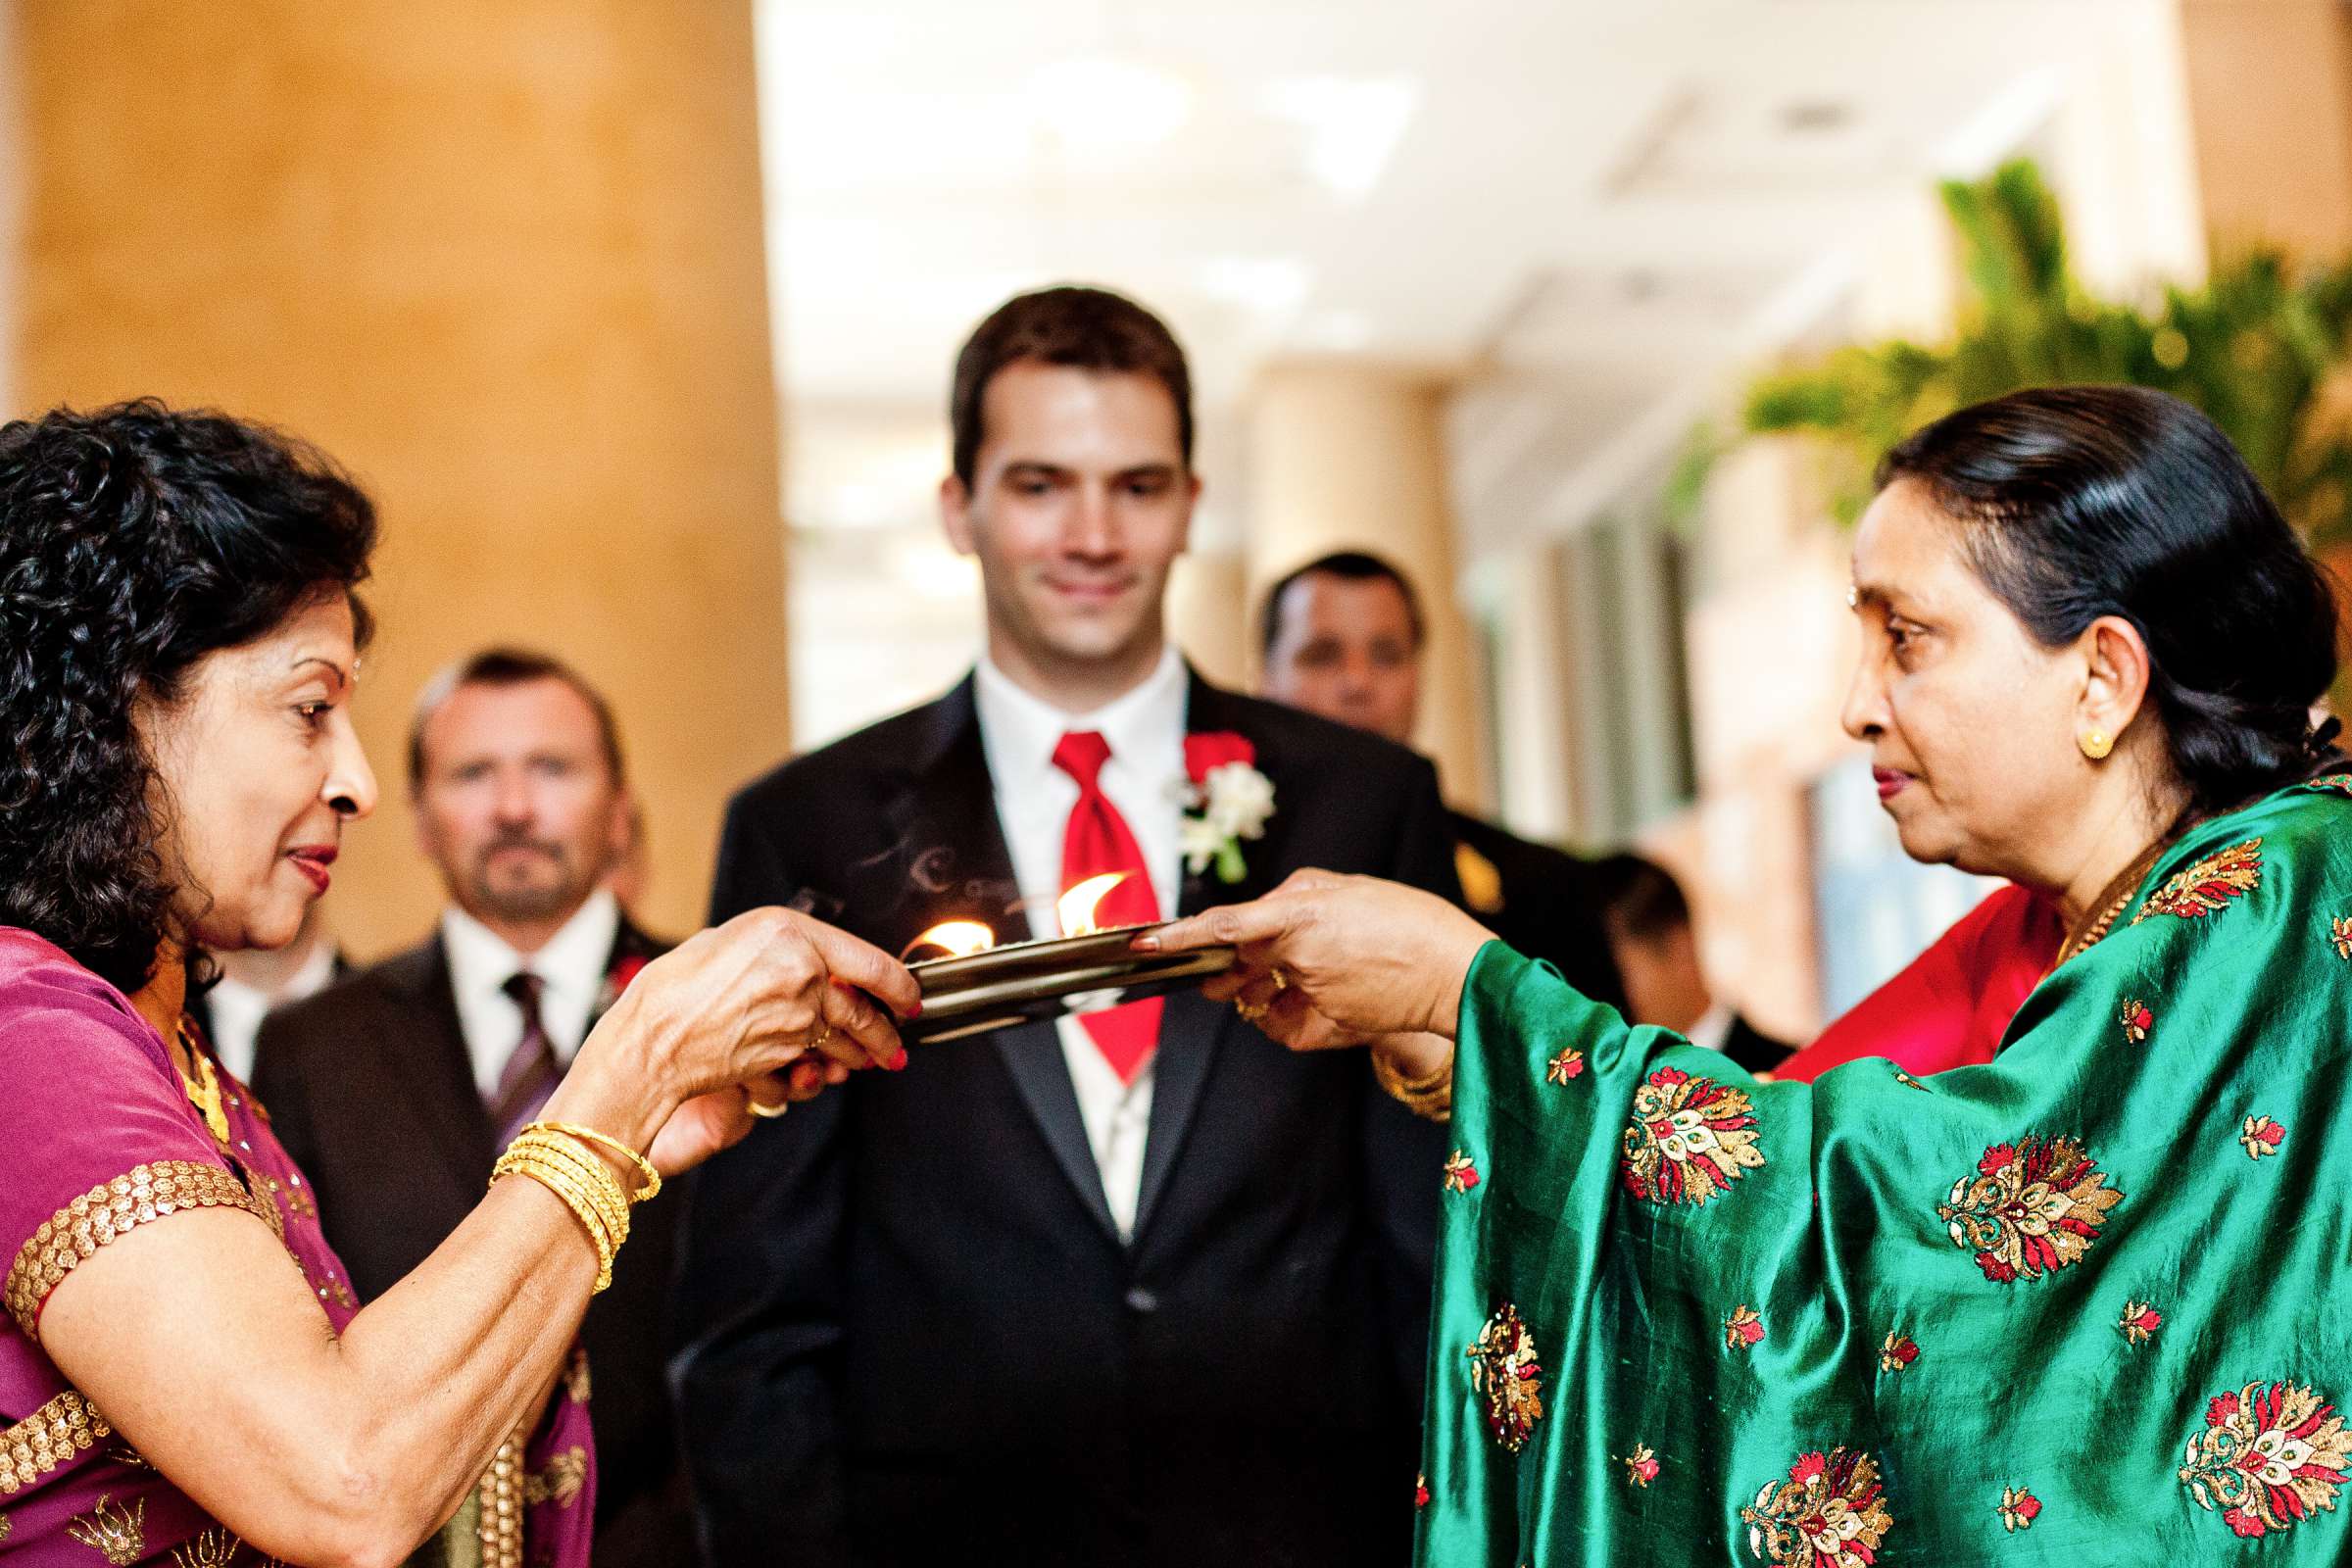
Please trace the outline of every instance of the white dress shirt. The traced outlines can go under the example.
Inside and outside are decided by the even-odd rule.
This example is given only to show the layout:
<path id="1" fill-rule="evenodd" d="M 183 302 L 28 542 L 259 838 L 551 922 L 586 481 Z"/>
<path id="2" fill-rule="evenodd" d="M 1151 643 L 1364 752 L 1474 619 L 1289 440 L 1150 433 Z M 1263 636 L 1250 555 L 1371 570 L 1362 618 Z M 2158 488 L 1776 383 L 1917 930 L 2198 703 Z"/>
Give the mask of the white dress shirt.
<path id="1" fill-rule="evenodd" d="M 250 1082 L 255 1061 L 258 1031 L 270 1011 L 279 1005 L 317 994 L 335 978 L 336 949 L 332 942 L 320 941 L 281 989 L 265 991 L 224 975 L 203 997 L 211 1021 L 210 1043 L 220 1063 L 242 1082 Z"/>
<path id="2" fill-rule="evenodd" d="M 458 1013 L 477 1088 L 486 1100 L 493 1094 L 523 1031 L 521 1009 L 502 987 L 524 968 L 541 978 L 540 1017 L 558 1060 L 567 1066 L 583 1041 L 593 1009 L 607 980 L 607 967 L 619 928 L 619 909 L 611 892 L 600 888 L 535 955 L 521 956 L 480 922 L 453 906 L 445 909 L 440 928 Z"/>
<path id="3" fill-rule="evenodd" d="M 1725 1050 L 1735 1015 L 1729 1004 L 1714 1001 L 1700 1018 L 1694 1021 L 1686 1035 L 1690 1043 L 1711 1051 L 1721 1052 Z"/>
<path id="4" fill-rule="evenodd" d="M 1181 888 L 1180 829 L 1188 671 L 1172 646 L 1142 684 L 1095 712 L 1068 715 L 1019 687 L 985 656 L 975 671 L 975 702 L 998 812 L 1034 937 L 1059 936 L 1055 901 L 1062 889 L 1063 843 L 1070 814 L 1078 800 L 1078 783 L 1052 760 L 1055 747 L 1068 731 L 1097 731 L 1111 749 L 1100 775 L 1101 789 L 1129 824 L 1145 859 L 1160 914 L 1172 918 Z M 1148 1059 L 1131 1082 L 1122 1083 L 1077 1018 L 1062 1018 L 1056 1026 L 1105 1198 L 1122 1239 L 1130 1238 L 1139 1202 L 1154 1070 Z"/>

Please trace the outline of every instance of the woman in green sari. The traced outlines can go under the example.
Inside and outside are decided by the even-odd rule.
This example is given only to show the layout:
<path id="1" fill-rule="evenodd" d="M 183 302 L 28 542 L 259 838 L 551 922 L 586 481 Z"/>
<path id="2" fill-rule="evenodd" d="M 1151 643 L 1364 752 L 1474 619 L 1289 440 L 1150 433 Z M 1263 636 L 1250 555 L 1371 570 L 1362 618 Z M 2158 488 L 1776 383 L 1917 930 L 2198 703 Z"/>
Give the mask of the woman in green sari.
<path id="1" fill-rule="evenodd" d="M 2057 900 L 2072 928 L 2058 962 L 2017 1014 L 1993 1062 L 1917 1079 L 1880 1058 L 1852 1061 L 1808 1084 L 1765 1082 L 1666 1031 L 1633 1027 L 1435 900 L 1382 883 L 1303 873 L 1271 897 L 1181 921 L 1157 946 L 1240 942 L 1244 960 L 1219 989 L 1295 1050 L 1372 1043 L 1374 1071 L 1409 1103 L 1451 1120 L 1418 1529 L 1419 1560 L 1434 1564 L 1762 1563 L 1816 1568 L 1870 1564 L 2323 1562 L 2352 1560 L 2340 1490 L 2351 1467 L 2352 1186 L 2352 773 L 2308 717 L 2335 671 L 2335 616 L 2327 585 L 2227 440 L 2186 406 L 2142 390 L 2081 387 L 2021 394 L 1952 415 L 1896 449 L 1854 545 L 1854 601 L 1865 642 L 1843 722 L 1873 753 L 1883 800 L 1913 857 L 2011 878 Z"/>

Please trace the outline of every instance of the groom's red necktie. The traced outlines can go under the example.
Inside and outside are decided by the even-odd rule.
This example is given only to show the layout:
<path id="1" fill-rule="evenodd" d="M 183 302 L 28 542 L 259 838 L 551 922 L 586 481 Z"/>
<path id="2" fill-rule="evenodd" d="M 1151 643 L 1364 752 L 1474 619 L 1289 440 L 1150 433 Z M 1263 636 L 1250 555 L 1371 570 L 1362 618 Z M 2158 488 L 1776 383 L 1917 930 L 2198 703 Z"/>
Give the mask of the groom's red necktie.
<path id="1" fill-rule="evenodd" d="M 1080 792 L 1066 826 L 1061 879 L 1064 891 L 1089 878 L 1111 872 L 1126 873 L 1099 904 L 1095 918 L 1102 927 L 1148 923 L 1159 919 L 1159 908 L 1143 853 L 1127 822 L 1100 787 L 1100 772 L 1111 754 L 1107 741 L 1098 731 L 1067 732 L 1055 748 L 1052 761 L 1075 780 Z M 1079 1020 L 1123 1083 L 1130 1083 L 1155 1049 L 1163 1003 L 1154 997 L 1084 1016 Z"/>

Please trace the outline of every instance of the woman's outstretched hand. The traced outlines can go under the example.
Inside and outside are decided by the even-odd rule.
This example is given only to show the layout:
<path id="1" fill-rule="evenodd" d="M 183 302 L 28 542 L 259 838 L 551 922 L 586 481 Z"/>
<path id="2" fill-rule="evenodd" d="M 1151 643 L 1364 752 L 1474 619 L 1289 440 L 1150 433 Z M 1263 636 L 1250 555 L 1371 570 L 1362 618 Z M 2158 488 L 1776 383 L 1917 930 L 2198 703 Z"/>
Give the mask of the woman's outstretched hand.
<path id="1" fill-rule="evenodd" d="M 1493 935 L 1467 914 L 1434 895 L 1374 878 L 1301 869 L 1263 899 L 1203 911 L 1137 939 L 1141 951 L 1180 952 L 1226 943 L 1239 949 L 1237 966 L 1202 987 L 1211 1000 L 1234 1000 L 1270 1037 L 1296 1050 L 1327 1049 L 1410 1034 L 1454 1038 L 1463 981 L 1476 953 Z"/>
<path id="2" fill-rule="evenodd" d="M 902 1066 L 906 1055 L 894 1024 L 919 1009 L 919 986 L 901 962 L 856 937 L 797 912 L 762 907 L 706 931 L 647 965 L 592 1034 L 582 1058 L 594 1046 L 606 1098 L 615 1089 L 635 1099 L 654 1164 L 666 1174 L 686 1169 L 744 1137 L 751 1127 L 753 1102 L 767 1106 L 810 1099 L 857 1068 Z M 592 1125 L 617 1130 L 613 1120 L 582 1115 Z"/>

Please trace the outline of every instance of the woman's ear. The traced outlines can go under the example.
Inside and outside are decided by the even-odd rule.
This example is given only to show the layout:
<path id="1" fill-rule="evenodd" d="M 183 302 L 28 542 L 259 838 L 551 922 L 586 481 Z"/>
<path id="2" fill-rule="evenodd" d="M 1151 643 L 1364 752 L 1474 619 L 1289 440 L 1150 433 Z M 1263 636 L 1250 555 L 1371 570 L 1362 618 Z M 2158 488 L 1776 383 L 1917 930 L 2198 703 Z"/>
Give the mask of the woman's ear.
<path id="1" fill-rule="evenodd" d="M 2106 615 L 2094 620 L 2083 632 L 2080 643 L 2086 661 L 2085 681 L 2077 718 L 2082 734 L 2100 733 L 2112 740 L 2120 738 L 2146 701 L 2152 667 L 2146 644 L 2136 627 L 2122 616 Z"/>

